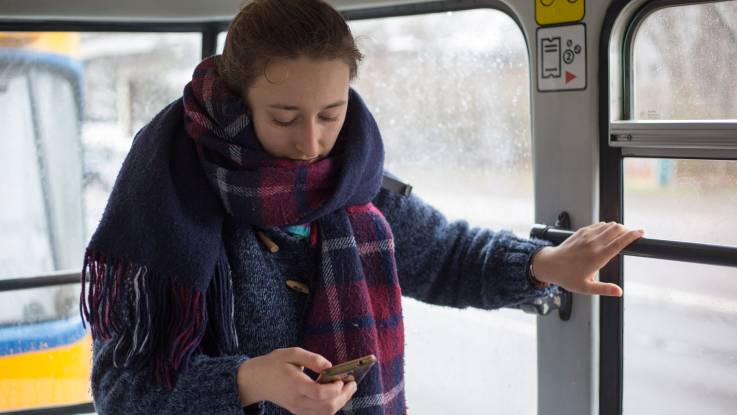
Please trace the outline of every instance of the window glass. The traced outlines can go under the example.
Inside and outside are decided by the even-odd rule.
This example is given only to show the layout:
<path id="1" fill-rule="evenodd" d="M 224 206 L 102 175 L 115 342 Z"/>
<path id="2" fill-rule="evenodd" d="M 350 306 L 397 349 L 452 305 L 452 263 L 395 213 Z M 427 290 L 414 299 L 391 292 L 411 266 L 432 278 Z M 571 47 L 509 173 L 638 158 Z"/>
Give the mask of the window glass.
<path id="1" fill-rule="evenodd" d="M 734 214 L 737 210 L 737 161 L 625 158 L 624 163 L 624 221 L 628 226 L 645 229 L 649 238 L 712 244 L 737 246 L 737 223 L 734 219 Z"/>
<path id="2" fill-rule="evenodd" d="M 734 347 L 737 339 L 737 269 L 631 257 L 626 257 L 624 273 L 624 375 L 623 406 L 625 414 L 661 414 L 694 413 L 714 415 L 732 413 L 737 406 L 737 352 Z"/>
<path id="3" fill-rule="evenodd" d="M 631 257 L 626 257 L 624 272 L 624 414 L 659 413 L 689 413 L 724 414 L 737 406 L 737 352 L 734 347 L 737 337 L 737 269 Z M 625 158 L 624 163 L 624 219 L 628 226 L 645 229 L 649 238 L 737 246 L 736 226 L 733 213 L 737 211 L 737 161 L 651 159 Z"/>
<path id="4" fill-rule="evenodd" d="M 223 49 L 224 49 L 225 41 L 227 33 L 225 32 L 221 32 L 218 34 L 216 48 L 217 53 L 222 53 Z"/>
<path id="5" fill-rule="evenodd" d="M 633 119 L 737 119 L 737 72 L 733 71 L 737 63 L 737 1 L 733 0 L 663 8 L 654 12 L 645 19 L 635 35 L 633 55 L 634 70 L 633 87 Z"/>
<path id="6" fill-rule="evenodd" d="M 200 60 L 201 34 L 178 33 L 174 34 L 160 33 L 155 34 L 139 33 L 88 33 L 81 36 L 80 56 L 84 63 L 85 91 L 85 119 L 82 138 L 84 146 L 85 164 L 85 200 L 88 238 L 94 232 L 120 167 L 136 132 L 168 104 L 181 96 L 184 86 L 191 78 L 193 69 Z"/>
<path id="7" fill-rule="evenodd" d="M 5 151 L 0 152 L 0 189 L 4 202 L 0 211 L 0 279 L 36 276 L 54 271 L 81 268 L 85 245 L 99 221 L 119 168 L 131 144 L 133 135 L 163 107 L 179 96 L 200 56 L 200 34 L 62 33 L 14 33 L 0 33 L 0 123 L 4 128 Z M 64 405 L 89 402 L 90 339 L 82 327 L 78 309 L 80 285 L 59 286 L 0 292 L 0 391 L 0 412 L 46 406 Z"/>
<path id="8" fill-rule="evenodd" d="M 378 122 L 386 148 L 386 168 L 414 187 L 415 193 L 453 219 L 464 218 L 474 225 L 498 229 L 511 229 L 525 236 L 534 220 L 530 150 L 529 68 L 526 44 L 519 28 L 509 16 L 494 10 L 474 10 L 462 12 L 356 21 L 349 24 L 365 57 L 354 86 L 365 100 Z M 480 407 L 487 413 L 528 414 L 536 412 L 536 342 L 535 317 L 513 309 L 491 312 L 433 307 L 405 298 L 407 400 L 410 411 L 418 413 L 478 413 Z"/>
<path id="9" fill-rule="evenodd" d="M 0 67 L 9 68 L 2 71 L 3 76 L 0 80 L 0 124 L 4 126 L 4 139 L 5 151 L 0 151 L 0 190 L 3 200 L 14 203 L 4 203 L 0 217 L 0 278 L 32 274 L 41 270 L 52 269 L 53 264 L 41 178 L 34 122 L 28 78 L 17 59 L 6 54 L 0 61 Z"/>

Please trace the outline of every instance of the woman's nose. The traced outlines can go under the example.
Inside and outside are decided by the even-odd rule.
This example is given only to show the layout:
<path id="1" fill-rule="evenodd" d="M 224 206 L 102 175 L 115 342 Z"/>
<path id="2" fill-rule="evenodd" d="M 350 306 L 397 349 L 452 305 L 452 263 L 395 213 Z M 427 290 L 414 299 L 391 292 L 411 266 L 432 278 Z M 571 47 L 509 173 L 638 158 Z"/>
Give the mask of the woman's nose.
<path id="1" fill-rule="evenodd" d="M 305 156 L 309 158 L 318 156 L 320 150 L 319 148 L 320 132 L 319 126 L 316 122 L 312 121 L 306 123 L 298 142 L 297 149 Z"/>

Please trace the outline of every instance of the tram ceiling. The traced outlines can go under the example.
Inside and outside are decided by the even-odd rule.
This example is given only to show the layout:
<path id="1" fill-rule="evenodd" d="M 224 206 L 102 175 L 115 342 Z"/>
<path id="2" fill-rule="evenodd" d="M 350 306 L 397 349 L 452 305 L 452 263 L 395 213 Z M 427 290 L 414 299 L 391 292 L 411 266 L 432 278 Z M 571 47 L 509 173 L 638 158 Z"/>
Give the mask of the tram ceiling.
<path id="1" fill-rule="evenodd" d="M 158 0 L 154 2 L 143 0 L 131 0 L 123 2 L 112 2 L 93 0 L 73 0 L 62 2 L 46 0 L 31 2 L 23 0 L 4 0 L 0 15 L 0 19 L 27 20 L 49 19 L 60 20 L 128 21 L 132 20 L 140 22 L 150 20 L 180 22 L 229 20 L 243 3 L 243 0 L 213 0 L 206 2 L 185 2 L 173 0 Z M 435 1 L 407 0 L 331 0 L 327 1 L 340 10 L 360 9 L 421 3 L 431 3 Z"/>

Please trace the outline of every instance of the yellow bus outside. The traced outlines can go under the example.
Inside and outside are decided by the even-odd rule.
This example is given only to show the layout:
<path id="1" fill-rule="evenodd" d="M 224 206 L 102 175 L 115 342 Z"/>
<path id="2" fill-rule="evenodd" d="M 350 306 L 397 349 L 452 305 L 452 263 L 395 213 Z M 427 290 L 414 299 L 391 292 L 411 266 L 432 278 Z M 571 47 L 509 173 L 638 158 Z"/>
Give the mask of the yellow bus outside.
<path id="1" fill-rule="evenodd" d="M 63 406 L 91 402 L 89 387 L 89 377 L 91 366 L 91 340 L 89 332 L 85 331 L 78 316 L 54 315 L 38 320 L 25 320 L 21 317 L 10 317 L 10 321 L 0 321 L 0 412 L 44 407 Z M 5 52 L 8 59 L 22 54 L 24 64 L 43 66 L 49 62 L 76 62 L 79 55 L 79 34 L 73 33 L 0 32 L 0 53 Z M 37 301 L 51 303 L 54 299 L 42 291 L 32 290 L 39 293 Z M 9 103 L 22 102 L 13 97 L 8 97 Z M 35 97 L 19 97 L 31 101 Z M 79 112 L 82 108 L 75 108 L 75 113 Z M 4 72 L 0 63 L 0 73 Z M 25 136 L 29 132 L 19 132 Z M 12 291 L 5 294 L 13 295 Z"/>

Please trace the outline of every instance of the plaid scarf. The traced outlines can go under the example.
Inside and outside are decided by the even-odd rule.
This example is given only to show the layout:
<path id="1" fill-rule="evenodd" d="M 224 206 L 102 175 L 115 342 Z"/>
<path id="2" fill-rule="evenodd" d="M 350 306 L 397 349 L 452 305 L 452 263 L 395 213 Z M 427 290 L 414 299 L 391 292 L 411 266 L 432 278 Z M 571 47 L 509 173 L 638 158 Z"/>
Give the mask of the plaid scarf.
<path id="1" fill-rule="evenodd" d="M 348 112 L 336 145 L 328 157 L 311 164 L 270 157 L 259 143 L 241 97 L 229 90 L 218 75 L 213 56 L 198 64 L 181 100 L 169 105 L 138 133 L 118 177 L 102 219 L 86 251 L 80 307 L 95 339 L 115 341 L 113 362 L 118 367 L 138 367 L 153 361 L 156 381 L 170 388 L 175 374 L 186 369 L 195 350 L 211 355 L 236 354 L 238 347 L 233 318 L 234 304 L 230 272 L 221 232 L 226 214 L 239 223 L 263 229 L 315 222 L 320 250 L 320 275 L 311 283 L 309 304 L 304 322 L 302 346 L 336 363 L 372 353 L 379 359 L 344 410 L 351 413 L 396 414 L 405 413 L 403 383 L 403 327 L 392 232 L 382 213 L 370 203 L 381 185 L 383 170 L 383 147 L 376 123 L 356 92 L 349 91 Z"/>

